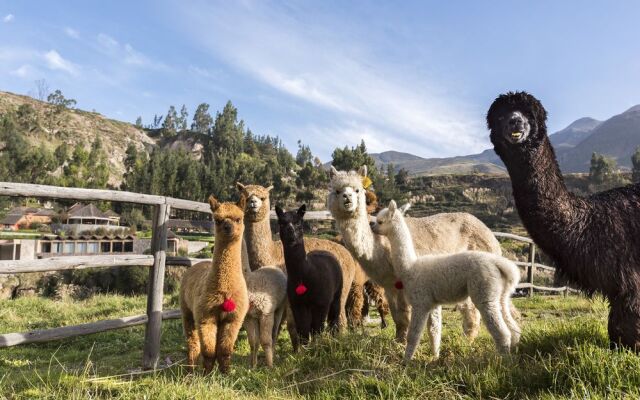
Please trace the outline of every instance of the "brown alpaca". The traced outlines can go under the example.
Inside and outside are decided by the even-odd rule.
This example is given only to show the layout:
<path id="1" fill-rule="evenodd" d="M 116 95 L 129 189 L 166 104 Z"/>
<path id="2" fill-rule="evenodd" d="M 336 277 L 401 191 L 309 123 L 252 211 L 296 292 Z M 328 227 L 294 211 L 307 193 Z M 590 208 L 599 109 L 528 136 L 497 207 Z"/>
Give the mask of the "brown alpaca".
<path id="1" fill-rule="evenodd" d="M 273 186 L 266 188 L 259 185 L 245 185 L 237 183 L 238 190 L 247 198 L 245 210 L 245 239 L 249 256 L 249 263 L 252 271 L 266 265 L 276 265 L 285 271 L 283 248 L 281 242 L 273 240 L 270 224 L 270 202 L 269 193 Z M 313 238 L 305 238 L 305 247 L 308 252 L 319 250 L 329 251 L 338 258 L 343 272 L 343 286 L 341 300 L 340 323 L 341 328 L 347 325 L 347 315 L 352 326 L 361 324 L 362 318 L 361 312 L 364 302 L 364 283 L 367 277 L 362 273 L 355 273 L 361 267 L 345 247 L 333 241 Z M 348 302 L 352 306 L 345 312 L 345 306 L 350 293 L 353 298 Z"/>
<path id="2" fill-rule="evenodd" d="M 243 222 L 245 201 L 243 196 L 237 204 L 229 203 L 219 203 L 212 195 L 209 200 L 215 223 L 215 236 L 216 240 L 212 262 L 201 262 L 187 270 L 182 279 L 180 294 L 180 305 L 182 313 L 183 326 L 188 348 L 187 362 L 192 369 L 196 364 L 201 354 L 205 373 L 211 372 L 215 359 L 221 372 L 225 373 L 229 370 L 233 348 L 249 306 L 247 288 L 243 274 L 241 257 L 244 226 Z"/>

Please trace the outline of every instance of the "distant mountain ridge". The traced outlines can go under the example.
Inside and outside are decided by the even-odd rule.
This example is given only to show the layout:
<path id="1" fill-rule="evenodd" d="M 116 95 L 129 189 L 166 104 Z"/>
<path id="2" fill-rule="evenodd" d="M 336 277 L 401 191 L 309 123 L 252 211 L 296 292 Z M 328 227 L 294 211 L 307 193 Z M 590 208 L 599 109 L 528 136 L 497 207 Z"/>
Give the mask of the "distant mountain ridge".
<path id="1" fill-rule="evenodd" d="M 640 144 L 640 105 L 636 105 L 623 112 L 604 121 L 600 121 L 589 117 L 583 117 L 573 122 L 563 129 L 550 135 L 550 140 L 555 150 L 561 169 L 563 173 L 588 172 L 590 164 L 591 155 L 594 151 L 615 159 L 621 168 L 631 168 L 631 156 Z M 396 170 L 404 168 L 413 176 L 448 174 L 484 173 L 491 174 L 507 174 L 504 166 L 499 158 L 492 149 L 487 149 L 481 153 L 469 155 L 443 158 L 423 158 L 412 154 L 393 151 L 371 154 L 378 166 L 384 166 L 390 163 L 394 164 Z"/>

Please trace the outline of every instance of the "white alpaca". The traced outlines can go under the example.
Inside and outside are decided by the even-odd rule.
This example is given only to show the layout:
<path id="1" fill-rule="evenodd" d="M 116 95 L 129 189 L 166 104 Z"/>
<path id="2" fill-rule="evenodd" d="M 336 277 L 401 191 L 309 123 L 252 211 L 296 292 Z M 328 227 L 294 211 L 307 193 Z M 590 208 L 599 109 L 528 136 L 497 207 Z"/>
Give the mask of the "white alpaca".
<path id="1" fill-rule="evenodd" d="M 455 303 L 469 297 L 480 312 L 486 325 L 500 352 L 507 353 L 519 342 L 520 330 L 510 311 L 510 297 L 519 281 L 520 271 L 514 263 L 503 257 L 488 252 L 468 251 L 450 255 L 430 255 L 418 257 L 415 251 L 410 231 L 401 212 L 392 199 L 388 208 L 380 211 L 373 227 L 373 231 L 388 238 L 390 243 L 391 257 L 394 270 L 404 283 L 405 291 L 412 308 L 412 312 L 404 361 L 406 362 L 412 359 L 430 313 L 439 305 Z M 440 343 L 439 339 L 432 343 L 433 354 L 438 358 Z"/>
<path id="2" fill-rule="evenodd" d="M 358 172 L 338 171 L 331 166 L 331 181 L 329 186 L 328 207 L 335 220 L 346 246 L 357 259 L 367 274 L 374 282 L 383 287 L 396 328 L 396 341 L 405 342 L 410 318 L 410 306 L 401 287 L 400 282 L 393 270 L 390 260 L 388 240 L 384 237 L 373 233 L 370 227 L 366 206 L 365 191 L 361 182 L 366 176 L 366 166 Z M 414 245 L 418 255 L 431 254 L 449 254 L 467 250 L 478 250 L 501 254 L 500 244 L 490 230 L 479 220 L 469 213 L 443 213 L 421 218 L 410 218 L 406 220 L 413 235 L 422 239 Z M 466 335 L 472 340 L 477 334 L 479 328 L 480 316 L 472 302 L 468 299 L 457 306 L 463 316 L 463 328 Z M 440 335 L 441 327 L 440 306 L 431 313 L 429 320 L 429 332 L 435 341 Z"/>
<path id="3" fill-rule="evenodd" d="M 242 252 L 243 272 L 247 287 L 249 302 L 249 308 L 243 324 L 246 330 L 251 352 L 250 363 L 251 367 L 256 367 L 260 344 L 265 352 L 266 364 L 269 368 L 273 366 L 273 354 L 278 330 L 286 305 L 286 289 L 287 279 L 285 274 L 278 268 L 274 266 L 264 266 L 252 272 L 248 262 L 246 242 L 243 240 Z"/>

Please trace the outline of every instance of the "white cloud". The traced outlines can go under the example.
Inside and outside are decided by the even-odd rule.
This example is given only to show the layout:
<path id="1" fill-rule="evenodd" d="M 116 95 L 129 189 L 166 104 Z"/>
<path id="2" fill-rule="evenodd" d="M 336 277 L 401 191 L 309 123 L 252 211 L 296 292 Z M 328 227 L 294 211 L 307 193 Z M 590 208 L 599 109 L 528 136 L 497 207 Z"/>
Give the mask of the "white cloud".
<path id="1" fill-rule="evenodd" d="M 298 18 L 295 10 L 273 10 L 258 3 L 239 9 L 235 2 L 212 8 L 205 5 L 187 10 L 189 25 L 183 26 L 214 58 L 221 58 L 232 67 L 275 90 L 290 97 L 290 101 L 303 100 L 312 118 L 317 115 L 330 116 L 314 122 L 316 130 L 326 135 L 314 135 L 305 141 L 318 141 L 331 136 L 334 148 L 346 135 L 365 138 L 372 151 L 394 149 L 408 151 L 424 156 L 446 156 L 480 151 L 488 146 L 481 115 L 447 92 L 445 83 L 435 82 L 423 76 L 412 76 L 400 71 L 387 60 L 373 56 L 368 43 L 358 41 L 355 37 L 333 26 L 311 24 Z M 303 126 L 292 130 L 303 131 Z M 334 129 L 337 135 L 328 135 Z"/>
<path id="2" fill-rule="evenodd" d="M 66 72 L 72 75 L 77 75 L 79 67 L 69 61 L 65 59 L 55 50 L 51 50 L 43 55 L 48 67 L 53 70 L 58 70 Z"/>
<path id="3" fill-rule="evenodd" d="M 12 75 L 17 76 L 21 78 L 25 78 L 32 74 L 30 73 L 33 69 L 30 65 L 26 64 L 25 64 L 10 72 Z"/>
<path id="4" fill-rule="evenodd" d="M 103 33 L 99 33 L 97 37 L 97 41 L 102 47 L 108 51 L 113 52 L 119 49 L 119 42 L 110 36 Z"/>
<path id="5" fill-rule="evenodd" d="M 79 39 L 80 36 L 78 31 L 70 27 L 65 27 L 64 30 L 65 34 L 71 38 L 75 39 Z"/>
<path id="6" fill-rule="evenodd" d="M 9 23 L 13 21 L 15 18 L 13 14 L 8 14 L 3 18 L 3 22 L 5 23 Z"/>
<path id="7" fill-rule="evenodd" d="M 126 65 L 146 68 L 158 70 L 168 70 L 169 68 L 163 63 L 154 61 L 142 53 L 134 49 L 133 46 L 128 43 L 122 44 L 114 38 L 101 32 L 97 37 L 97 41 L 102 51 L 118 61 Z"/>

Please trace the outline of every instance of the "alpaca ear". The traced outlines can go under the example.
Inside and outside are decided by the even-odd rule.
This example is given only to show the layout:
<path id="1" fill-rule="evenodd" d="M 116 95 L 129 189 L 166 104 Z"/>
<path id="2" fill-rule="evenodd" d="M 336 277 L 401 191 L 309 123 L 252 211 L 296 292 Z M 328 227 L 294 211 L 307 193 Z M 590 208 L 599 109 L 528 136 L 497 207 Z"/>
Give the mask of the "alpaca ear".
<path id="1" fill-rule="evenodd" d="M 330 167 L 329 174 L 330 178 L 333 178 L 338 175 L 338 171 L 332 164 Z"/>
<path id="2" fill-rule="evenodd" d="M 276 214 L 279 220 L 283 218 L 284 214 L 284 212 L 282 208 L 277 205 L 275 207 Z"/>
<path id="3" fill-rule="evenodd" d="M 407 203 L 400 207 L 401 214 L 402 213 L 404 216 L 409 209 L 410 209 L 411 205 L 411 203 Z"/>
<path id="4" fill-rule="evenodd" d="M 214 212 L 219 208 L 220 204 L 216 198 L 212 195 L 210 195 L 208 199 L 208 201 L 210 205 L 211 211 Z"/>
<path id="5" fill-rule="evenodd" d="M 364 165 L 359 169 L 358 173 L 363 177 L 366 177 L 367 175 L 367 167 L 368 166 Z"/>
<path id="6" fill-rule="evenodd" d="M 390 214 L 393 215 L 397 209 L 397 205 L 395 201 L 393 200 L 391 200 L 389 204 L 388 209 Z"/>
<path id="7" fill-rule="evenodd" d="M 243 194 L 245 193 L 241 193 L 240 197 L 237 203 L 236 204 L 240 209 L 244 211 L 245 210 L 246 202 L 246 196 Z"/>
<path id="8" fill-rule="evenodd" d="M 239 191 L 242 192 L 244 191 L 246 187 L 242 183 L 238 182 L 236 182 L 236 186 Z"/>
<path id="9" fill-rule="evenodd" d="M 306 212 L 306 204 L 302 204 L 297 211 L 298 216 L 301 218 L 303 218 Z"/>
<path id="10" fill-rule="evenodd" d="M 271 185 L 265 189 L 267 190 L 265 191 L 270 192 L 274 187 L 275 186 Z"/>

